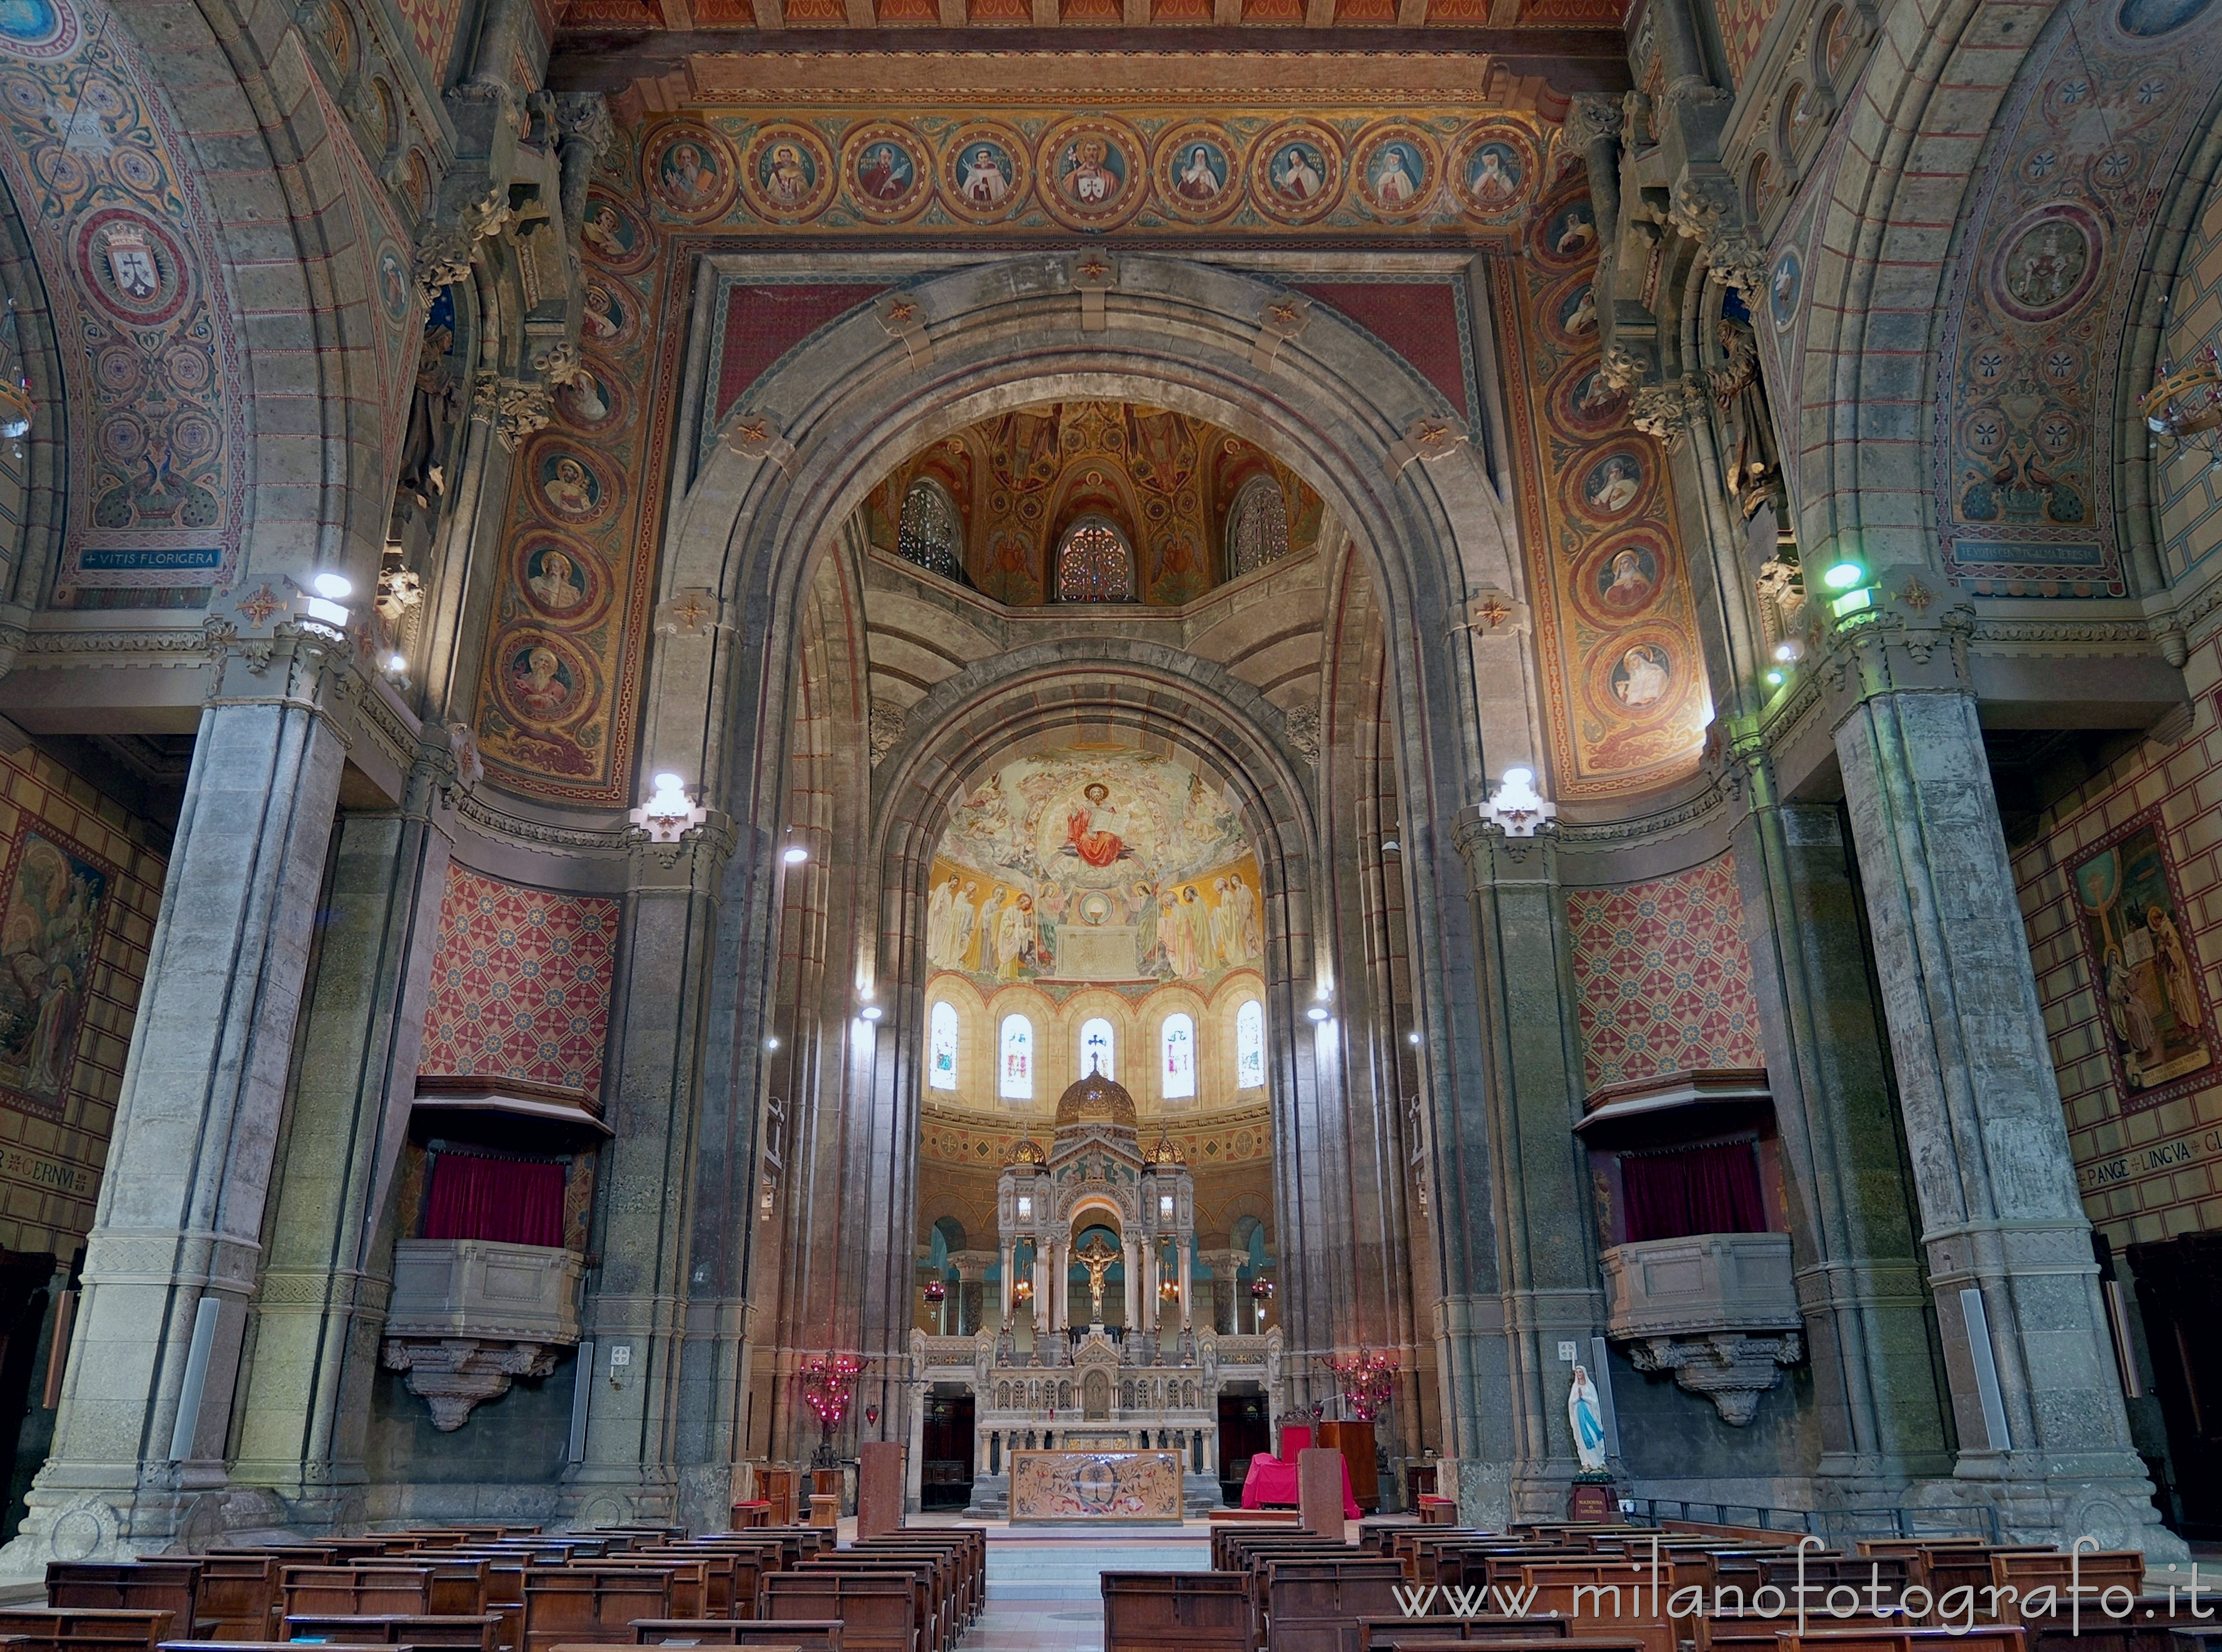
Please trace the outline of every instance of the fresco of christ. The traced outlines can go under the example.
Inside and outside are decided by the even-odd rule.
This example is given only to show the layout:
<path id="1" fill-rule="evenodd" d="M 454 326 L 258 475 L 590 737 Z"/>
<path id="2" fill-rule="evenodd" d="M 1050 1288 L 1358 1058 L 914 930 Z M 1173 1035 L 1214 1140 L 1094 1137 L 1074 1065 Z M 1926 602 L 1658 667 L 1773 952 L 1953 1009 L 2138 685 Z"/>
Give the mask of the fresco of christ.
<path id="1" fill-rule="evenodd" d="M 1089 807 L 1075 807 L 1067 813 L 1067 849 L 1088 865 L 1099 870 L 1108 867 L 1130 852 L 1120 834 L 1111 831 L 1094 828 L 1095 810 L 1112 812 L 1108 807 L 1108 788 L 1099 782 L 1087 786 L 1083 792 Z"/>

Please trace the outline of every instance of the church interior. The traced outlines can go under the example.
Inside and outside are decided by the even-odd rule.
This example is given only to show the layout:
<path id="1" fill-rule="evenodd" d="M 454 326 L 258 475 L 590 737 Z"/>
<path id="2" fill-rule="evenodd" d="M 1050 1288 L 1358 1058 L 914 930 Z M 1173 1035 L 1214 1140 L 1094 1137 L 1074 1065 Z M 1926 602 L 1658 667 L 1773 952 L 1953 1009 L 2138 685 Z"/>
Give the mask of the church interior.
<path id="1" fill-rule="evenodd" d="M 811 1577 L 813 1543 L 944 1542 L 908 1641 L 869 1639 L 868 1599 L 761 1584 L 872 1649 L 1047 1645 L 1152 1567 L 1143 1511 L 1197 1573 L 1241 1571 L 1279 1519 L 1434 1580 L 1403 1528 L 1526 1544 L 1573 1530 L 1886 1545 L 1931 1582 L 1953 1553 L 2103 1552 L 2164 1569 L 2222 1540 L 2222 3 L 2188 0 L 0 0 L 0 1632 L 78 1652 L 52 1611 L 143 1605 L 54 1580 L 186 1560 L 220 1640 L 349 1639 L 313 1613 L 453 1613 L 338 1592 L 210 1608 L 249 1558 L 493 1554 L 697 1567 L 759 1526 L 766 1576 Z M 729 1566 L 607 1624 L 486 1592 L 485 1652 L 751 1612 Z M 1076 1527 L 1070 1621 L 983 1630 L 1017 1575 Z M 1371 1644 L 1282 1637 L 1260 1592 L 1242 1650 Z"/>

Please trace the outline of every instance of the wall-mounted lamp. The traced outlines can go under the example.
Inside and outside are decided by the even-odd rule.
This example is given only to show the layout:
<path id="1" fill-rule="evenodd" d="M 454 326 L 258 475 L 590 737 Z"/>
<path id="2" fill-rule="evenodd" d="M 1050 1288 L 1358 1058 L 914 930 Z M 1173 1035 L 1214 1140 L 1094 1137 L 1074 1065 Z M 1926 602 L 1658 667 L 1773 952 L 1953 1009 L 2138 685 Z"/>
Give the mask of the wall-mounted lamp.
<path id="1" fill-rule="evenodd" d="M 780 1047 L 781 1040 L 775 1036 L 770 1036 L 764 1040 L 764 1047 L 767 1052 L 776 1052 Z"/>
<path id="2" fill-rule="evenodd" d="M 786 865 L 793 866 L 807 863 L 810 858 L 810 852 L 807 847 L 799 843 L 793 843 L 782 851 L 781 859 Z"/>
<path id="3" fill-rule="evenodd" d="M 1422 1033 L 1415 1028 L 1408 1033 L 1408 1042 L 1414 1046 L 1419 1046 L 1422 1042 Z"/>
<path id="4" fill-rule="evenodd" d="M 1534 771 L 1522 766 L 1505 769 L 1497 792 L 1483 805 L 1481 813 L 1501 826 L 1509 837 L 1532 837 L 1546 821 L 1556 817 L 1557 807 L 1535 790 Z"/>
<path id="5" fill-rule="evenodd" d="M 645 803 L 628 813 L 632 823 L 648 834 L 651 842 L 662 844 L 675 843 L 706 820 L 707 811 L 693 802 L 686 791 L 682 777 L 675 772 L 661 772 L 653 776 L 653 791 Z"/>
<path id="6" fill-rule="evenodd" d="M 352 594 L 352 582 L 344 575 L 334 571 L 321 571 L 310 575 L 306 587 L 295 586 L 299 594 L 296 606 L 298 618 L 306 624 L 343 639 L 352 615 L 344 600 Z"/>
<path id="7" fill-rule="evenodd" d="M 882 1008 L 876 1004 L 867 1003 L 858 1012 L 860 1019 L 869 1022 L 877 1022 L 882 1017 Z"/>
<path id="8" fill-rule="evenodd" d="M 1326 1006 L 1315 1003 L 1307 1010 L 1307 1018 L 1316 1023 L 1326 1021 L 1329 1017 L 1330 1012 Z"/>

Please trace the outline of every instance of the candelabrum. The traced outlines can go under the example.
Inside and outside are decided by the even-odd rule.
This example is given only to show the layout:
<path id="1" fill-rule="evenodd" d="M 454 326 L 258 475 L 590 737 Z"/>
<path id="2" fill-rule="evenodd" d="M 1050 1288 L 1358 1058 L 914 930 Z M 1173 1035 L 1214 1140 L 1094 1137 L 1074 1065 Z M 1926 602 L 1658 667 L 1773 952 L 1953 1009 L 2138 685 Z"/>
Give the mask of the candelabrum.
<path id="1" fill-rule="evenodd" d="M 838 1464 L 832 1442 L 833 1432 L 845 1416 L 864 1361 L 847 1352 L 811 1356 L 800 1367 L 804 1399 L 819 1421 L 822 1434 L 813 1466 L 829 1468 Z"/>
<path id="2" fill-rule="evenodd" d="M 1388 1406 L 1392 1395 L 1397 1367 L 1394 1359 L 1388 1353 L 1362 1346 L 1349 1356 L 1329 1356 L 1327 1362 L 1341 1379 L 1345 1397 L 1360 1421 L 1371 1423 Z"/>
<path id="3" fill-rule="evenodd" d="M 2222 361 L 2219 361 L 2214 345 L 2202 345 L 2182 367 L 2172 370 L 2163 362 L 2160 378 L 2139 404 L 2151 431 L 2183 447 L 2198 449 L 2214 459 L 2222 459 Z"/>

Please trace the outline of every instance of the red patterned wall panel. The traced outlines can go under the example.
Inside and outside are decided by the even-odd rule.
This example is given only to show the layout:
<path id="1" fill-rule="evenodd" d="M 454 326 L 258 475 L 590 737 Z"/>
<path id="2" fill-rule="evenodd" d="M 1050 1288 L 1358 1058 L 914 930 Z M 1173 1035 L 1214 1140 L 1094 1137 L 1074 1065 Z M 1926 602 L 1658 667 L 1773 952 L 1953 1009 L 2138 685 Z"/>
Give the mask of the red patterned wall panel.
<path id="1" fill-rule="evenodd" d="M 1761 1067 L 1755 1002 L 1731 855 L 1660 880 L 1570 893 L 1567 898 L 1586 1090 L 1685 1070 Z"/>
<path id="2" fill-rule="evenodd" d="M 564 1093 L 598 1106 L 610 1010 L 618 901 L 609 897 L 551 893 L 501 881 L 451 866 L 444 895 L 419 1073 L 422 1078 L 503 1083 Z"/>

